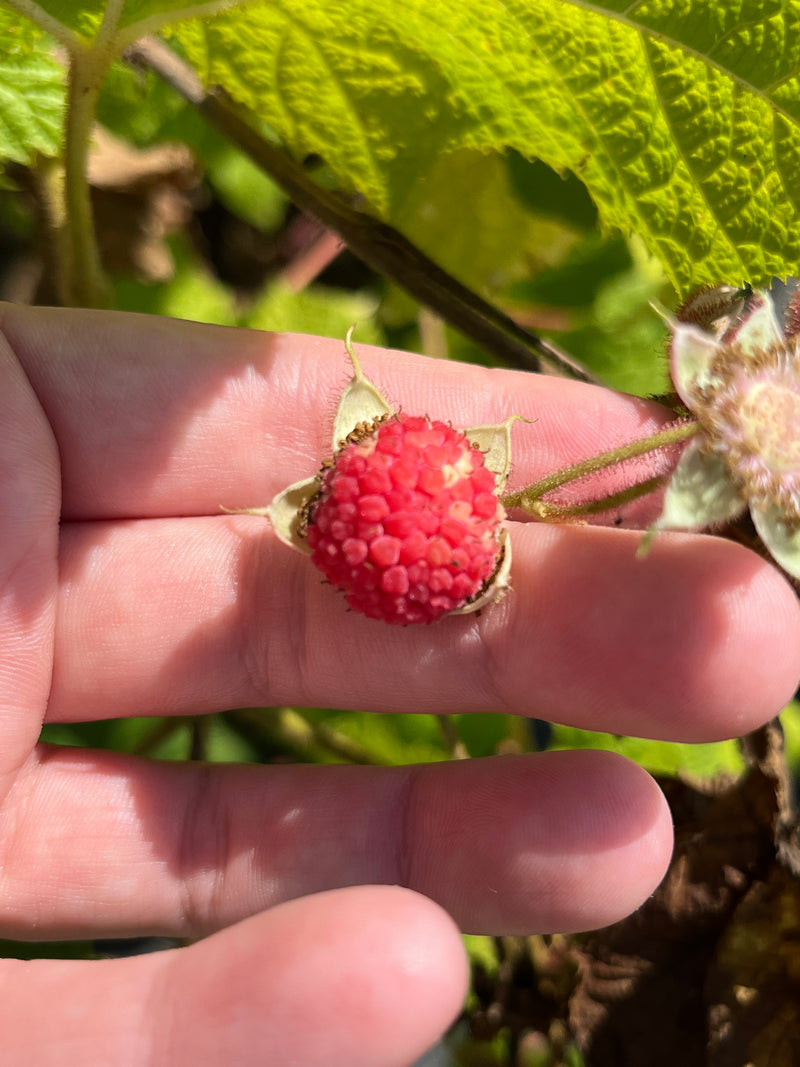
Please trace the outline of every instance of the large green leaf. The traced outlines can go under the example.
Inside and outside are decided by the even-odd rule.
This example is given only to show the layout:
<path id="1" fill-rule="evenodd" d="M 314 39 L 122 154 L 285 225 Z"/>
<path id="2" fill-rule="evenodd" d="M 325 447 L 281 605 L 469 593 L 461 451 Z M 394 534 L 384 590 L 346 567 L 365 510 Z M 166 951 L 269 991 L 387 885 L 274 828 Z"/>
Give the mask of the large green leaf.
<path id="1" fill-rule="evenodd" d="M 64 71 L 52 57 L 52 43 L 33 24 L 0 10 L 0 141 L 0 167 L 5 162 L 28 163 L 36 152 L 49 157 L 58 151 L 63 110 Z"/>
<path id="2" fill-rule="evenodd" d="M 297 154 L 321 153 L 342 182 L 364 195 L 377 213 L 402 227 L 400 206 L 442 153 L 462 147 L 516 150 L 560 170 L 576 171 L 591 191 L 606 225 L 636 232 L 662 261 L 679 290 L 719 278 L 759 280 L 800 270 L 800 156 L 800 0 L 660 0 L 596 3 L 562 0 L 362 0 L 336 5 L 323 0 L 279 0 L 239 8 L 206 21 L 182 24 L 176 32 L 206 81 L 220 84 L 269 123 Z"/>
<path id="3" fill-rule="evenodd" d="M 465 284 L 491 298 L 510 284 L 558 261 L 570 247 L 577 244 L 581 235 L 577 227 L 543 217 L 541 200 L 536 206 L 524 204 L 511 187 L 505 160 L 500 154 L 463 149 L 436 158 L 422 181 L 411 182 L 407 196 L 396 204 L 396 218 L 406 236 L 436 259 L 438 263 Z"/>
<path id="4" fill-rule="evenodd" d="M 55 57 L 52 38 L 71 49 L 81 40 L 90 42 L 99 28 L 108 5 L 105 0 L 0 0 L 0 166 L 5 161 L 28 163 L 35 153 L 51 156 L 56 154 L 60 145 L 65 101 L 65 68 Z M 117 19 L 110 37 L 110 51 L 119 53 L 140 35 L 151 32 L 172 20 L 213 14 L 245 0 L 202 0 L 193 4 L 188 0 L 121 0 L 116 7 Z"/>

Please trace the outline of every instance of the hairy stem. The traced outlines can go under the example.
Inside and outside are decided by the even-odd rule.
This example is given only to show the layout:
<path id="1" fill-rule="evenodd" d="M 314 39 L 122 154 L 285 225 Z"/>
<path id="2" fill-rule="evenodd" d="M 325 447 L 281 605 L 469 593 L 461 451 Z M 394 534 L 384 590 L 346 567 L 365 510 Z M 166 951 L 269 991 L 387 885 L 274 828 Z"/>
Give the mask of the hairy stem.
<path id="1" fill-rule="evenodd" d="M 61 246 L 63 252 L 57 274 L 57 284 L 60 300 L 65 305 L 99 307 L 107 305 L 108 290 L 101 265 L 94 224 L 87 170 L 88 166 L 89 139 L 101 83 L 97 76 L 91 52 L 73 56 L 69 69 L 64 154 L 64 186 L 65 208 Z"/>
<path id="2" fill-rule="evenodd" d="M 664 476 L 655 476 L 628 488 L 593 501 L 571 505 L 561 505 L 540 500 L 533 503 L 528 510 L 544 521 L 561 522 L 601 513 L 620 507 L 654 491 L 665 481 Z"/>
<path id="3" fill-rule="evenodd" d="M 501 499 L 505 509 L 521 508 L 538 517 L 540 509 L 538 503 L 541 497 L 566 484 L 638 456 L 687 440 L 699 432 L 699 425 L 694 421 L 683 421 L 646 438 L 638 440 L 572 465 L 522 489 L 505 495 Z M 604 510 L 615 505 L 606 503 Z"/>
<path id="4" fill-rule="evenodd" d="M 97 100 L 107 71 L 115 56 L 114 45 L 116 29 L 125 0 L 108 0 L 102 22 L 94 39 L 87 44 L 78 43 L 70 49 L 64 146 L 64 187 L 65 207 L 60 245 L 61 251 L 57 273 L 57 287 L 61 302 L 66 305 L 101 307 L 110 304 L 110 287 L 102 268 L 95 230 L 88 176 L 89 147 Z"/>

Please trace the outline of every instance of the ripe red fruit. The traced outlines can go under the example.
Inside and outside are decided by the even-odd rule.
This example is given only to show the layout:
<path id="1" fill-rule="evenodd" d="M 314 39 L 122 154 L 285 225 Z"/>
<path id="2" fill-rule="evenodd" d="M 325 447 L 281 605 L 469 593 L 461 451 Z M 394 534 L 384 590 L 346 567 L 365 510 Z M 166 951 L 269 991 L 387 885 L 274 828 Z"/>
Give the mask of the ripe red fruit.
<path id="1" fill-rule="evenodd" d="M 496 477 L 484 463 L 484 456 L 463 433 L 442 422 L 399 414 L 385 417 L 351 435 L 321 475 L 318 493 L 307 503 L 305 538 L 315 564 L 335 587 L 345 592 L 350 607 L 370 617 L 395 624 L 428 623 L 464 607 L 480 596 L 496 572 L 503 555 L 500 536 L 504 510 L 498 498 Z"/>
<path id="2" fill-rule="evenodd" d="M 521 416 L 512 416 L 500 424 L 474 426 L 461 432 L 442 422 L 397 413 L 363 371 L 351 344 L 352 327 L 344 342 L 354 373 L 339 398 L 333 429 L 332 459 L 326 461 L 320 474 L 295 482 L 278 493 L 267 508 L 246 508 L 246 513 L 267 516 L 278 539 L 311 559 L 335 587 L 344 591 L 352 608 L 370 617 L 395 624 L 429 623 L 445 615 L 476 613 L 501 596 L 510 584 L 511 542 L 502 523 L 505 513 L 499 498 L 508 477 L 511 460 L 510 426 Z"/>

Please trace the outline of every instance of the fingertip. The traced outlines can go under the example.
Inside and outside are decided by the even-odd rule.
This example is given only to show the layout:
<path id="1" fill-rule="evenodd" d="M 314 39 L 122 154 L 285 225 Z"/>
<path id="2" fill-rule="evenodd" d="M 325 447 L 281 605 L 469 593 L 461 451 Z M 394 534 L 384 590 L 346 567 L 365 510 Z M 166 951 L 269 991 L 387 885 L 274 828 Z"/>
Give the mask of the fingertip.
<path id="1" fill-rule="evenodd" d="M 800 606 L 795 592 L 779 568 L 734 541 L 703 535 L 677 535 L 664 539 L 665 556 L 682 563 L 668 604 L 677 623 L 683 617 L 682 635 L 666 651 L 661 684 L 656 694 L 668 719 L 673 739 L 695 743 L 708 743 L 742 736 L 778 714 L 792 697 L 800 679 Z"/>
<path id="2" fill-rule="evenodd" d="M 720 655 L 708 663 L 707 676 L 709 686 L 720 693 L 717 718 L 706 713 L 704 741 L 740 736 L 758 727 L 779 713 L 791 699 L 800 682 L 800 605 L 795 591 L 777 567 L 726 541 L 726 549 L 741 559 L 741 578 L 720 595 L 730 624 Z"/>
<path id="3" fill-rule="evenodd" d="M 206 1031 L 194 1052 L 196 1059 L 187 1054 L 186 1041 L 195 1041 L 191 1034 L 180 1033 L 183 1062 L 196 1064 L 301 1062 L 306 1067 L 406 1067 L 427 1050 L 448 1027 L 461 1008 L 468 984 L 467 962 L 459 933 L 449 916 L 433 901 L 398 886 L 361 886 L 327 892 L 287 902 L 224 931 L 193 947 L 178 963 L 195 985 L 192 1014 L 214 1022 L 213 1035 Z"/>
<path id="4" fill-rule="evenodd" d="M 591 929 L 598 929 L 619 921 L 634 913 L 657 888 L 666 874 L 672 858 L 674 843 L 673 818 L 665 796 L 655 780 L 643 767 L 616 753 L 603 751 L 567 752 L 578 766 L 572 769 L 585 784 L 579 814 L 589 821 L 597 811 L 606 826 L 613 827 L 618 840 L 593 856 L 593 893 L 591 900 Z M 588 929 L 586 912 L 581 908 L 582 871 L 578 862 L 572 875 L 576 881 L 574 899 L 576 906 L 573 914 L 564 915 L 559 932 L 569 933 Z M 589 839 L 596 838 L 597 833 L 589 833 Z M 571 895 L 565 891 L 564 896 L 568 901 Z"/>
<path id="5" fill-rule="evenodd" d="M 535 933 L 564 933 L 604 926 L 633 912 L 659 884 L 669 864 L 672 847 L 672 822 L 666 800 L 654 780 L 640 767 L 621 756 L 606 751 L 580 750 L 468 760 L 420 768 L 403 817 L 408 835 L 423 844 L 405 860 L 415 886 L 443 903 L 465 931 L 476 934 L 525 936 Z"/>
<path id="6" fill-rule="evenodd" d="M 507 882 L 517 890 L 505 894 L 506 921 L 514 923 L 509 933 L 550 932 L 569 933 L 604 927 L 631 915 L 659 885 L 669 867 L 673 846 L 672 816 L 667 801 L 657 783 L 641 766 L 618 754 L 609 751 L 579 750 L 547 753 L 538 758 L 537 778 L 530 780 L 527 791 L 532 800 L 530 817 L 516 828 L 514 870 Z"/>
<path id="7" fill-rule="evenodd" d="M 494 639 L 502 669 L 502 696 L 507 707 L 530 710 L 532 688 L 539 716 L 590 729 L 697 744 L 740 736 L 777 714 L 791 697 L 800 677 L 800 610 L 794 590 L 774 566 L 738 543 L 702 534 L 661 534 L 644 560 L 635 558 L 641 534 L 594 527 L 541 528 L 533 525 L 516 532 L 515 556 L 519 578 L 511 622 Z"/>

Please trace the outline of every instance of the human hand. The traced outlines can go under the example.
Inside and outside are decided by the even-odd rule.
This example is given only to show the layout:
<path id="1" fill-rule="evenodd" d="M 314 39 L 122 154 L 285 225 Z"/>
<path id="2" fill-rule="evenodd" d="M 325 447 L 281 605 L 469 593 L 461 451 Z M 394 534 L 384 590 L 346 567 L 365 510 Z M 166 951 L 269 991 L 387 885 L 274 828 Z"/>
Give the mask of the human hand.
<path id="1" fill-rule="evenodd" d="M 281 545 L 261 517 L 220 515 L 219 508 L 267 504 L 276 491 L 314 471 L 326 452 L 336 398 L 349 373 L 341 341 L 226 330 L 137 316 L 5 306 L 0 327 L 0 936 L 23 939 L 164 935 L 201 940 L 185 949 L 110 962 L 6 961 L 0 965 L 0 1029 L 8 1065 L 282 1064 L 405 1067 L 431 1043 L 459 1009 L 467 974 L 456 927 L 492 933 L 587 929 L 611 922 L 632 911 L 655 888 L 669 861 L 672 828 L 663 795 L 639 767 L 604 752 L 572 752 L 457 762 L 413 768 L 168 765 L 111 753 L 37 745 L 41 724 L 137 715 L 185 715 L 251 705 L 296 704 L 423 712 L 495 711 L 539 716 L 595 729 L 698 742 L 743 733 L 771 717 L 792 694 L 800 671 L 800 614 L 793 591 L 774 568 L 735 544 L 697 535 L 660 535 L 646 561 L 634 558 L 639 535 L 624 529 L 513 523 L 513 592 L 479 616 L 448 618 L 431 627 L 392 628 L 349 612 L 308 561 Z M 539 421 L 514 431 L 513 486 L 648 431 L 663 417 L 653 405 L 558 379 L 485 370 L 358 346 L 366 373 L 403 408 L 470 426 L 521 413 Z"/>

